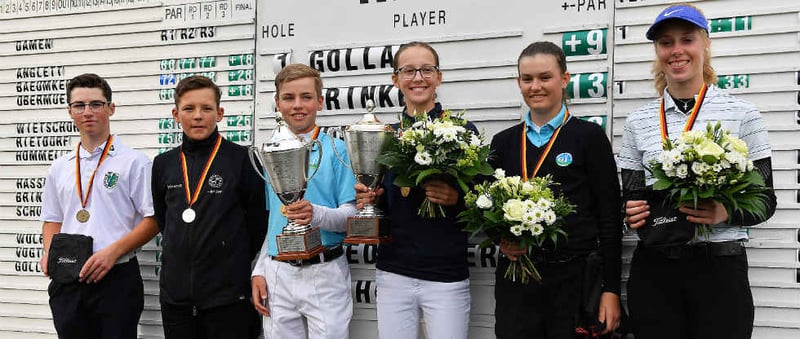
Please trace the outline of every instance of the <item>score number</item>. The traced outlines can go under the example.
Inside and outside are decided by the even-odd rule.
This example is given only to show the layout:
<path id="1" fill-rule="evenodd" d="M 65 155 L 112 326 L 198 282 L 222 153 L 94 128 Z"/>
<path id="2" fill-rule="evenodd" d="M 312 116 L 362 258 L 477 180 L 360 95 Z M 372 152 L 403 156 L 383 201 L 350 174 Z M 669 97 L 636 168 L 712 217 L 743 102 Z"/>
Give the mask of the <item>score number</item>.
<path id="1" fill-rule="evenodd" d="M 607 54 L 607 45 L 606 43 L 607 29 L 596 29 L 592 30 L 565 32 L 562 35 L 562 48 L 564 51 L 566 56 L 575 56 L 598 55 Z"/>
<path id="2" fill-rule="evenodd" d="M 750 75 L 746 74 L 735 74 L 733 75 L 724 75 L 718 76 L 718 87 L 725 89 L 746 88 L 750 88 Z"/>
<path id="3" fill-rule="evenodd" d="M 606 88 L 608 75 L 607 71 L 602 73 L 593 73 L 573 74 L 567 86 L 567 93 L 570 99 L 582 99 L 607 98 Z"/>

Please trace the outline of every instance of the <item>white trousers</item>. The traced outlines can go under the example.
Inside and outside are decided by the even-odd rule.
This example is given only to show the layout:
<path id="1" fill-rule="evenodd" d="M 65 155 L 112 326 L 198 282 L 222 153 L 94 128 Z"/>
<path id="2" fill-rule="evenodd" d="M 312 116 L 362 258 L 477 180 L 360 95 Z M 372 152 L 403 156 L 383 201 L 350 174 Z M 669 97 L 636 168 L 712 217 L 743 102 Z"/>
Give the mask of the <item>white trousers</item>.
<path id="1" fill-rule="evenodd" d="M 266 259 L 265 276 L 267 283 L 270 317 L 264 317 L 264 333 L 266 339 L 347 339 L 349 335 L 349 326 L 353 311 L 353 305 L 351 289 L 351 275 L 344 255 L 332 261 L 307 266 L 295 267 L 283 262 Z"/>
<path id="2" fill-rule="evenodd" d="M 376 269 L 377 295 L 377 312 L 379 335 L 381 339 L 418 339 L 420 316 L 420 310 L 425 321 L 427 337 L 433 339 L 467 339 L 471 299 L 468 279 L 451 283 L 436 282 L 416 279 Z"/>

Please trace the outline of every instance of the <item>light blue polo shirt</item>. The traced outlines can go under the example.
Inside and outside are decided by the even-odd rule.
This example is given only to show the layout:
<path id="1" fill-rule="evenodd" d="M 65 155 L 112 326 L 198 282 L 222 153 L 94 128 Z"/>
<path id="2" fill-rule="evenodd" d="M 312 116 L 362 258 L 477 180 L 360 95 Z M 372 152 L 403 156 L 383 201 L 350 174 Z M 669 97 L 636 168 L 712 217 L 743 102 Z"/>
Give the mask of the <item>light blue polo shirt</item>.
<path id="1" fill-rule="evenodd" d="M 333 152 L 331 142 L 332 138 L 336 146 L 336 152 L 349 164 L 349 160 L 344 141 L 332 137 L 321 131 L 318 138 L 322 146 L 322 156 L 320 165 L 316 163 L 319 151 L 318 146 L 314 146 L 309 158 L 311 163 L 309 167 L 309 176 L 313 172 L 315 167 L 319 166 L 318 173 L 308 182 L 304 198 L 313 204 L 332 208 L 336 208 L 341 205 L 355 200 L 355 189 L 356 179 L 351 169 L 342 164 Z M 282 203 L 272 189 L 268 181 L 266 185 L 267 210 L 272 212 L 269 215 L 269 223 L 267 239 L 268 243 L 268 255 L 273 256 L 277 255 L 276 236 L 282 232 L 283 228 L 287 223 L 287 218 L 280 212 Z M 320 229 L 323 247 L 331 247 L 341 244 L 345 236 L 345 232 L 332 232 Z"/>
<path id="2" fill-rule="evenodd" d="M 566 111 L 566 106 L 562 105 L 561 109 L 559 112 L 554 118 L 544 125 L 540 127 L 533 123 L 531 119 L 531 114 L 530 110 L 525 116 L 526 126 L 526 136 L 531 143 L 537 147 L 541 147 L 547 143 L 554 132 L 560 125 Z"/>

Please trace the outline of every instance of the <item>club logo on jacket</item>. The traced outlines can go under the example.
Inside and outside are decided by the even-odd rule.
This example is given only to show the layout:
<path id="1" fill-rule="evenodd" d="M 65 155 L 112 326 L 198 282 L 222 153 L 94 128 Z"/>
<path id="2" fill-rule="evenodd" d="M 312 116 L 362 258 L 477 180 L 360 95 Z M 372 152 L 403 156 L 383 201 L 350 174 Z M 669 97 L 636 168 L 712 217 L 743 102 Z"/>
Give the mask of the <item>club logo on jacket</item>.
<path id="1" fill-rule="evenodd" d="M 119 178 L 119 174 L 115 172 L 107 172 L 104 177 L 103 181 L 104 187 L 108 189 L 112 189 L 116 187 L 118 183 Z"/>
<path id="2" fill-rule="evenodd" d="M 223 184 L 223 179 L 220 175 L 216 174 L 212 174 L 209 178 L 207 182 L 210 187 L 217 189 L 221 188 Z"/>
<path id="3" fill-rule="evenodd" d="M 558 154 L 555 159 L 558 166 L 564 167 L 568 166 L 573 162 L 573 158 L 572 154 L 568 153 L 564 153 Z"/>

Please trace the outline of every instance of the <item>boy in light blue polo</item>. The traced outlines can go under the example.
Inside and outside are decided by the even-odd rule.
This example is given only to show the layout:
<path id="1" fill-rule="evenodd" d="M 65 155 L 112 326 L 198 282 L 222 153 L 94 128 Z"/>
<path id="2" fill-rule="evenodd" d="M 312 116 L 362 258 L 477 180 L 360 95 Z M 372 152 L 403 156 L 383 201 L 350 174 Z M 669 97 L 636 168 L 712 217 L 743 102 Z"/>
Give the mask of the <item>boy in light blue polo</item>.
<path id="1" fill-rule="evenodd" d="M 276 77 L 275 81 L 277 106 L 290 130 L 305 141 L 317 140 L 321 143 L 313 148 L 309 158 L 311 162 L 309 172 L 317 171 L 316 175 L 307 183 L 304 199 L 289 205 L 282 209 L 283 205 L 268 182 L 266 188 L 268 204 L 267 208 L 270 212 L 268 234 L 252 274 L 252 288 L 255 307 L 265 317 L 264 330 L 266 338 L 347 338 L 352 311 L 351 281 L 349 267 L 343 254 L 342 241 L 345 235 L 347 217 L 356 214 L 355 193 L 352 188 L 356 182 L 353 172 L 340 162 L 334 153 L 330 135 L 320 131 L 315 121 L 317 111 L 322 109 L 322 83 L 317 70 L 301 64 L 293 64 L 285 67 Z M 281 233 L 289 218 L 300 224 L 310 224 L 320 228 L 321 238 L 325 251 L 318 256 L 302 261 L 277 261 L 272 258 L 278 254 L 275 236 Z M 333 138 L 337 153 L 349 164 L 346 148 L 343 141 Z M 322 150 L 321 163 L 316 163 L 320 146 Z"/>

